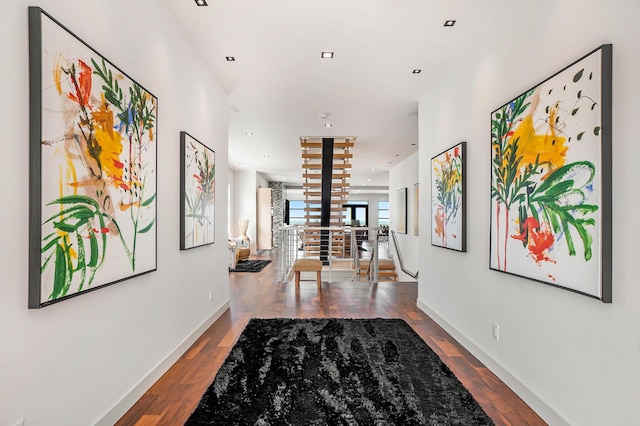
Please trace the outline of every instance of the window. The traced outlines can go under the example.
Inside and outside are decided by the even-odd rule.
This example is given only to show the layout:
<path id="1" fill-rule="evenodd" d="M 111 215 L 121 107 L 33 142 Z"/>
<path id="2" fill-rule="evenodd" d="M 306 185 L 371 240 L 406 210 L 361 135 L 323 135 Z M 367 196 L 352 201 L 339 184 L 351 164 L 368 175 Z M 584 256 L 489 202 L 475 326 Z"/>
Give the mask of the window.
<path id="1" fill-rule="evenodd" d="M 388 226 L 389 224 L 389 201 L 379 201 L 378 204 L 378 226 L 384 225 Z"/>
<path id="2" fill-rule="evenodd" d="M 355 223 L 359 226 L 368 227 L 368 201 L 349 201 L 348 204 L 343 205 L 346 210 L 344 214 L 344 222 L 347 226 L 351 225 Z"/>
<path id="3" fill-rule="evenodd" d="M 305 213 L 304 208 L 305 204 L 303 200 L 290 200 L 288 204 L 289 211 L 287 216 L 289 217 L 288 225 L 305 225 Z"/>

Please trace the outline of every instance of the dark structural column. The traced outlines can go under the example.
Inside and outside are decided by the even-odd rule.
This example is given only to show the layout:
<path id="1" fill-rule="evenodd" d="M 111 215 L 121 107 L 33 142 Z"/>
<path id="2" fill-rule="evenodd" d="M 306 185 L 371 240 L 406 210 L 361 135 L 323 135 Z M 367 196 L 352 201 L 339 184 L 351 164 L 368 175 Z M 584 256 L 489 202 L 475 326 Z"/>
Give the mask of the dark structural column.
<path id="1" fill-rule="evenodd" d="M 332 181 L 333 169 L 334 138 L 322 138 L 322 154 L 321 208 L 320 226 L 325 227 L 330 226 L 331 202 Z M 328 264 L 328 256 L 330 255 L 329 238 L 329 231 L 321 231 L 320 258 L 324 264 Z"/>

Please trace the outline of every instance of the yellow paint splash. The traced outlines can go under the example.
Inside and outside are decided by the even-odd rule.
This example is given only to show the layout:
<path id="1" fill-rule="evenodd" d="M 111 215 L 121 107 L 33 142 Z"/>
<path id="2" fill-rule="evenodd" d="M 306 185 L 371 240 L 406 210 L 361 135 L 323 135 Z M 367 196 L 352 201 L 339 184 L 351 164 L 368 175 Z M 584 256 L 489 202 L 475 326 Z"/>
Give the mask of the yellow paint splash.
<path id="1" fill-rule="evenodd" d="M 563 166 L 568 148 L 566 145 L 566 137 L 557 134 L 555 128 L 548 123 L 555 123 L 557 115 L 557 107 L 550 108 L 548 119 L 544 124 L 544 129 L 538 133 L 534 127 L 533 118 L 533 113 L 538 105 L 539 101 L 539 95 L 537 92 L 532 103 L 531 113 L 524 117 L 517 127 L 516 127 L 512 136 L 513 140 L 519 138 L 518 147 L 516 154 L 518 158 L 522 157 L 520 165 L 524 167 L 535 163 L 537 158 L 539 164 L 546 168 L 553 169 Z"/>
<path id="2" fill-rule="evenodd" d="M 56 58 L 54 62 L 53 70 L 52 70 L 54 82 L 59 95 L 62 95 L 61 78 L 62 71 L 61 62 L 62 57 L 59 53 Z"/>
<path id="3" fill-rule="evenodd" d="M 123 150 L 122 139 L 120 133 L 114 132 L 113 125 L 113 111 L 109 110 L 103 93 L 102 98 L 102 104 L 97 111 L 92 112 L 92 116 L 95 124 L 94 136 L 101 148 L 100 157 L 100 161 L 103 172 L 113 180 L 114 185 L 119 186 L 123 183 L 123 169 L 124 165 L 120 161 L 120 156 Z"/>

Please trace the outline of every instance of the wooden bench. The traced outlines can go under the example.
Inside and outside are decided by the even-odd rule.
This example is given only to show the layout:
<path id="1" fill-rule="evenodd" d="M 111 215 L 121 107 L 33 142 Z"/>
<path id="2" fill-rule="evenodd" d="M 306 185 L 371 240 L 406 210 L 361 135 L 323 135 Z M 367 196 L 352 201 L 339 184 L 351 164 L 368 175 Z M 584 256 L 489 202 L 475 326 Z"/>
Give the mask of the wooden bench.
<path id="1" fill-rule="evenodd" d="M 321 260 L 315 259 L 297 259 L 294 263 L 292 268 L 295 273 L 295 283 L 296 287 L 299 287 L 300 279 L 300 273 L 303 271 L 307 272 L 317 271 L 317 287 L 320 288 L 321 284 L 321 273 L 323 264 Z"/>

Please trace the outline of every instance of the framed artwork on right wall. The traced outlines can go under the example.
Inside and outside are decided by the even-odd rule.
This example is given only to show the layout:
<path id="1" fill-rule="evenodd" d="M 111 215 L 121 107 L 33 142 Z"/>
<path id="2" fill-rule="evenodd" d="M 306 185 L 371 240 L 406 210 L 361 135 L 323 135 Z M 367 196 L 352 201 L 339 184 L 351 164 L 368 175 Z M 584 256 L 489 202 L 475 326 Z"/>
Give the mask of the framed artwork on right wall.
<path id="1" fill-rule="evenodd" d="M 466 201 L 465 178 L 466 142 L 460 142 L 431 159 L 432 212 L 431 239 L 432 245 L 462 252 L 466 252 Z"/>
<path id="2" fill-rule="evenodd" d="M 397 206 L 396 210 L 397 214 L 397 224 L 396 229 L 398 233 L 407 234 L 407 187 L 397 190 Z"/>
<path id="3" fill-rule="evenodd" d="M 599 47 L 492 112 L 491 117 L 491 183 L 490 268 L 589 296 L 607 303 L 612 302 L 612 226 L 611 222 L 612 124 L 611 110 L 612 96 L 612 46 L 608 44 Z"/>

